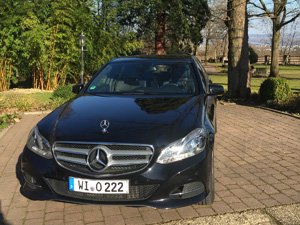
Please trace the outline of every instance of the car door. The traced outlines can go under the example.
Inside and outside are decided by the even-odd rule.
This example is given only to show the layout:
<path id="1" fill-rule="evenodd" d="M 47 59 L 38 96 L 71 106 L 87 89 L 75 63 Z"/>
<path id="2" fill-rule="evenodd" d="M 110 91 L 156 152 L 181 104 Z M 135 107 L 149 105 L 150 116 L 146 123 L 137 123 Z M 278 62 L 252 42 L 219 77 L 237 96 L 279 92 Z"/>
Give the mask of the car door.
<path id="1" fill-rule="evenodd" d="M 208 115 L 208 117 L 214 127 L 215 127 L 215 113 L 216 97 L 207 95 L 205 98 L 205 101 L 206 111 Z M 195 57 L 196 64 L 200 74 L 201 78 L 202 79 L 204 83 L 205 89 L 206 94 L 209 94 L 209 86 L 212 82 L 209 78 L 204 68 L 198 59 Z"/>

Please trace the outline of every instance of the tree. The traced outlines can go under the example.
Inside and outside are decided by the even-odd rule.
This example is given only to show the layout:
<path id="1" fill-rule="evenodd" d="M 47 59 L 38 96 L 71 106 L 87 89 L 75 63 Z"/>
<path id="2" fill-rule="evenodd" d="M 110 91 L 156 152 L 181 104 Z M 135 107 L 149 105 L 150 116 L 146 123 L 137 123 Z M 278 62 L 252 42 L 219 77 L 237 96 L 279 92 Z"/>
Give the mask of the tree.
<path id="1" fill-rule="evenodd" d="M 211 14 L 211 16 L 207 23 L 205 27 L 202 31 L 202 36 L 203 34 L 205 48 L 204 53 L 204 59 L 206 63 L 208 59 L 208 54 L 210 46 L 212 45 L 214 50 L 219 53 L 218 56 L 222 55 L 222 58 L 224 58 L 224 53 L 223 55 L 225 44 L 226 44 L 224 40 L 226 39 L 227 33 L 227 28 L 224 22 L 226 18 L 226 2 L 217 0 L 210 0 L 209 3 Z"/>
<path id="2" fill-rule="evenodd" d="M 118 16 L 120 23 L 135 31 L 140 39 L 149 39 L 151 36 L 156 55 L 157 54 L 163 54 L 173 52 L 180 50 L 189 51 L 189 52 L 197 46 L 202 39 L 200 31 L 203 29 L 210 15 L 208 5 L 206 0 L 172 0 L 168 1 L 158 0 L 118 0 L 119 6 L 120 4 Z"/>
<path id="3" fill-rule="evenodd" d="M 17 66 L 21 61 L 19 55 L 22 49 L 23 45 L 22 41 L 20 37 L 21 33 L 20 23 L 23 18 L 19 15 L 22 10 L 20 8 L 22 4 L 19 2 L 11 0 L 1 1 L 0 14 L 0 50 L 1 48 L 0 55 L 0 91 L 4 91 L 9 89 L 10 83 L 12 80 L 16 80 L 18 73 Z M 16 26 L 12 26 L 13 23 Z"/>
<path id="4" fill-rule="evenodd" d="M 63 1 L 51 0 L 1 0 L 0 14 L 1 18 L 0 23 L 0 91 L 8 88 L 10 80 L 19 72 L 21 78 L 27 79 L 31 78 L 33 83 L 33 87 L 37 88 L 50 90 L 56 88 L 57 85 L 63 84 L 67 81 L 76 82 L 79 78 L 78 74 L 80 70 L 79 57 L 79 49 L 78 36 L 83 31 L 87 38 L 85 57 L 87 66 L 86 74 L 92 74 L 113 57 L 130 54 L 142 46 L 141 41 L 137 41 L 134 32 L 125 30 L 117 21 L 117 6 L 116 1 L 100 0 L 89 0 L 81 1 L 67 0 Z"/>
<path id="5" fill-rule="evenodd" d="M 24 60 L 27 60 L 33 75 L 33 87 L 42 89 L 50 90 L 56 88 L 60 84 L 64 84 L 68 74 L 71 70 L 71 64 L 76 62 L 78 53 L 77 40 L 77 36 L 74 35 L 74 31 L 78 30 L 77 24 L 82 17 L 78 17 L 76 12 L 80 6 L 76 1 L 68 0 L 61 2 L 50 0 L 35 0 L 33 1 L 26 1 L 27 5 L 26 6 L 27 9 L 21 23 L 22 31 L 21 37 L 24 42 L 24 47 L 23 54 Z"/>
<path id="6" fill-rule="evenodd" d="M 270 18 L 272 21 L 273 30 L 272 31 L 272 41 L 271 60 L 270 73 L 270 77 L 275 77 L 279 76 L 279 65 L 280 43 L 281 29 L 288 24 L 296 20 L 300 15 L 300 4 L 299 0 L 272 0 L 272 4 L 266 4 L 269 2 L 265 0 L 252 0 L 248 3 L 258 10 L 258 12 L 251 15 L 252 16 L 261 16 Z"/>
<path id="7" fill-rule="evenodd" d="M 98 70 L 100 66 L 108 62 L 111 58 L 120 56 L 129 55 L 136 51 L 138 49 L 143 47 L 143 41 L 137 40 L 135 32 L 122 26 L 119 22 L 117 17 L 119 8 L 119 6 L 116 0 L 94 0 L 93 5 L 93 13 L 92 32 L 88 32 L 88 40 L 87 53 L 90 53 L 87 64 L 89 68 L 93 69 L 92 73 Z"/>
<path id="8" fill-rule="evenodd" d="M 223 53 L 223 48 L 224 48 L 223 44 L 227 34 L 227 28 L 224 23 L 223 21 L 212 19 L 210 19 L 207 23 L 202 33 L 204 40 L 205 45 L 204 58 L 206 63 L 208 59 L 208 54 L 210 46 L 213 46 L 213 48 L 217 53 L 217 51 Z"/>
<path id="9" fill-rule="evenodd" d="M 282 29 L 281 34 L 281 55 L 284 56 L 284 64 L 289 64 L 288 57 L 294 44 L 297 32 L 297 28 L 299 24 L 297 22 L 299 21 L 293 21 L 290 26 L 284 26 Z"/>
<path id="10" fill-rule="evenodd" d="M 228 92 L 231 97 L 248 97 L 250 94 L 250 85 L 249 62 L 249 57 L 248 34 L 248 27 L 247 4 L 247 0 L 229 0 L 227 6 L 227 15 L 228 17 L 226 23 L 228 27 L 229 42 L 228 51 Z"/>
<path id="11" fill-rule="evenodd" d="M 212 37 L 214 30 L 213 31 L 214 26 L 212 25 L 214 25 L 213 21 L 209 20 L 207 23 L 205 28 L 202 33 L 204 37 L 205 44 L 204 59 L 205 63 L 209 62 L 208 61 L 208 58 L 209 44 L 212 38 Z"/>

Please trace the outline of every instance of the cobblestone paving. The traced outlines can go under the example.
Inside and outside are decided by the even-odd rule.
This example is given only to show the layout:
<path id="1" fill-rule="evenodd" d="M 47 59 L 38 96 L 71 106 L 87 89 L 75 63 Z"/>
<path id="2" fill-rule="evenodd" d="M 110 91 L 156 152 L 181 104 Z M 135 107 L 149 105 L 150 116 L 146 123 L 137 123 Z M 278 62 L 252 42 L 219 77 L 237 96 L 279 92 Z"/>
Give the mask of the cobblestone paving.
<path id="1" fill-rule="evenodd" d="M 92 224 L 151 224 L 189 218 L 255 209 L 300 202 L 300 120 L 292 117 L 251 107 L 234 105 L 219 105 L 218 112 L 218 131 L 215 150 L 215 170 L 216 198 L 213 206 L 206 206 L 194 205 L 182 208 L 169 210 L 160 210 L 143 207 L 137 208 L 118 206 L 106 206 L 80 205 L 48 201 L 31 201 L 22 196 L 19 191 L 20 186 L 16 176 L 16 163 L 26 141 L 28 133 L 37 121 L 41 119 L 43 115 L 25 115 L 21 121 L 13 126 L 9 130 L 0 140 L 0 190 L 1 212 L 5 220 L 14 225 L 21 224 L 31 225 L 52 224 Z"/>

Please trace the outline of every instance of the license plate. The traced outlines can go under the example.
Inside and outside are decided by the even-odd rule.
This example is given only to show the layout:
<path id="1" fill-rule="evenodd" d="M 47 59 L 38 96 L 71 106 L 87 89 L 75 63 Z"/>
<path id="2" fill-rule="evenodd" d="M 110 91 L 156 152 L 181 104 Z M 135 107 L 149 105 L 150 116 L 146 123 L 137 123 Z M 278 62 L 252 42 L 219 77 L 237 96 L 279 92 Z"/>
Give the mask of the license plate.
<path id="1" fill-rule="evenodd" d="M 88 193 L 101 194 L 128 194 L 129 192 L 129 180 L 94 180 L 69 177 L 69 190 L 71 191 Z"/>

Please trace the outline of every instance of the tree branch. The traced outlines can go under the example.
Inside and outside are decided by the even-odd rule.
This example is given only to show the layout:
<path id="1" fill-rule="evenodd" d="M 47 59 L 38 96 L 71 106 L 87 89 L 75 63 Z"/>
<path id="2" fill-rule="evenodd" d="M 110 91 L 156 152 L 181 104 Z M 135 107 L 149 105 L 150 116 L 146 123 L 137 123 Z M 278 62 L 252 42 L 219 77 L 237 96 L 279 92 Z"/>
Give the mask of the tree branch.
<path id="1" fill-rule="evenodd" d="M 252 5 L 257 8 L 264 11 L 266 10 L 262 7 L 253 2 L 250 2 L 249 0 L 248 4 Z"/>
<path id="2" fill-rule="evenodd" d="M 263 0 L 259 0 L 259 1 L 262 6 L 262 7 L 266 13 L 270 14 L 270 12 L 267 7 Z"/>
<path id="3" fill-rule="evenodd" d="M 248 15 L 249 18 L 256 17 L 267 17 L 271 18 L 271 16 L 267 13 L 263 12 L 265 13 L 251 14 Z"/>
<path id="4" fill-rule="evenodd" d="M 286 19 L 287 11 L 285 6 L 283 9 L 283 16 L 282 16 L 280 24 L 282 24 Z"/>
<path id="5" fill-rule="evenodd" d="M 263 13 L 257 14 L 257 17 L 261 16 L 265 16 L 272 17 L 272 13 L 270 11 L 267 7 L 264 1 L 263 0 L 259 0 L 260 4 L 261 5 L 255 4 L 257 3 L 251 2 L 249 0 L 248 4 L 250 4 L 259 9 L 265 12 L 266 13 Z"/>
<path id="6" fill-rule="evenodd" d="M 286 15 L 288 16 L 288 15 L 297 13 L 298 11 L 299 13 L 299 8 L 295 8 L 297 9 L 290 10 L 289 13 L 288 11 Z"/>
<path id="7" fill-rule="evenodd" d="M 281 22 L 280 27 L 282 27 L 294 21 L 299 17 L 300 17 L 300 11 L 299 13 L 295 15 L 295 16 L 288 20 L 284 22 L 282 20 L 282 24 Z"/>

